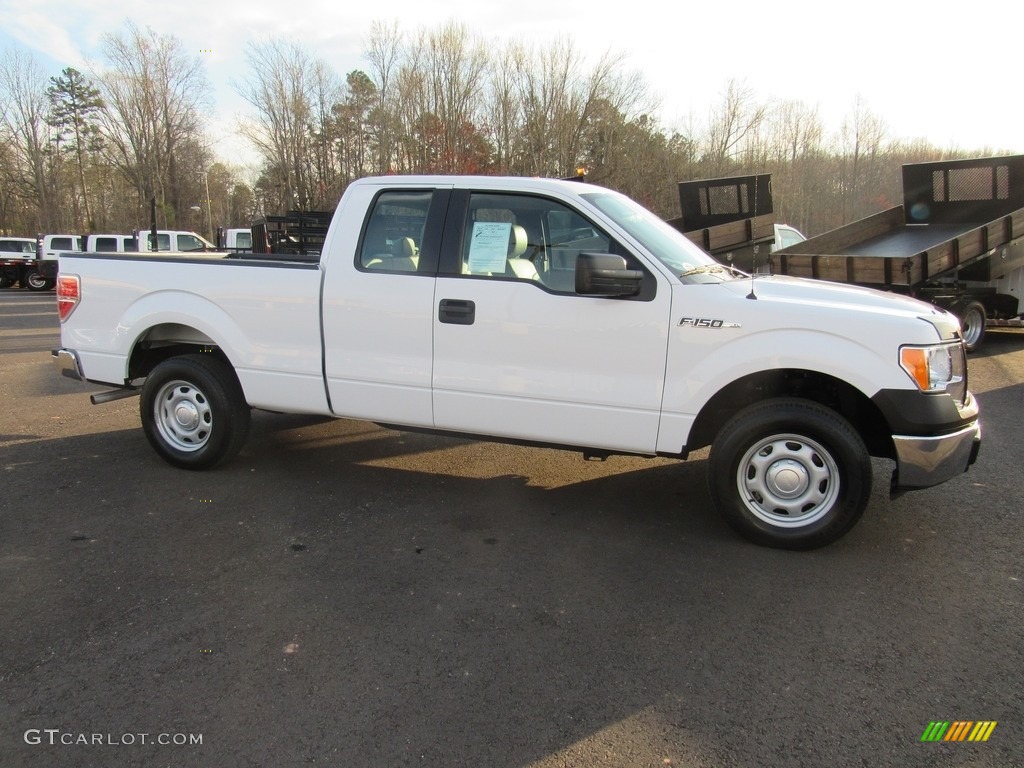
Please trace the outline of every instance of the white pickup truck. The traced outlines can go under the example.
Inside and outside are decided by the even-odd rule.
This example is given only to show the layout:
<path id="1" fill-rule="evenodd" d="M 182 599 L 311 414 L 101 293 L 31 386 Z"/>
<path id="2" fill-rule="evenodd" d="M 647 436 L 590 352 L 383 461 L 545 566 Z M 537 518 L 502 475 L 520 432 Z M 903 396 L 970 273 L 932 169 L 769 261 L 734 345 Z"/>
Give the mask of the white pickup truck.
<path id="1" fill-rule="evenodd" d="M 924 487 L 953 479 L 974 463 L 980 443 L 978 408 L 968 388 L 965 355 L 956 317 L 929 304 L 867 289 L 793 278 L 751 277 L 725 268 L 652 213 L 616 192 L 584 183 L 530 178 L 393 176 L 358 180 L 342 196 L 319 257 L 62 253 L 57 295 L 63 346 L 52 353 L 62 374 L 118 388 L 92 397 L 95 402 L 141 393 L 141 424 L 153 448 L 170 464 L 189 469 L 209 468 L 237 453 L 245 440 L 252 408 L 360 419 L 406 428 L 576 449 L 591 457 L 619 454 L 678 457 L 709 445 L 709 494 L 727 522 L 754 542 L 801 550 L 833 542 L 853 526 L 869 502 L 873 471 L 870 455 L 894 460 L 892 491 Z"/>

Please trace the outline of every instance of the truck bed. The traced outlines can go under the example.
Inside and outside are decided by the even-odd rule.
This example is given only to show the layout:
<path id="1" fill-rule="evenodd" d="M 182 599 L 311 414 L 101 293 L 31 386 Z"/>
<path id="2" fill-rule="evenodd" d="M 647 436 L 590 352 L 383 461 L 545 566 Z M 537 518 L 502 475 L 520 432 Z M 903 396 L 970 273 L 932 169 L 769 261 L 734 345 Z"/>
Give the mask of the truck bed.
<path id="1" fill-rule="evenodd" d="M 841 255 L 879 257 L 897 257 L 904 258 L 909 254 L 921 253 L 962 235 L 970 229 L 970 225 L 907 225 L 906 227 L 854 244 Z"/>
<path id="2" fill-rule="evenodd" d="M 904 206 L 898 206 L 775 252 L 772 256 L 772 270 L 778 274 L 913 290 L 925 283 L 972 268 L 980 267 L 994 249 L 1005 247 L 1024 237 L 1024 207 L 984 223 L 970 222 L 936 222 L 920 224 L 906 222 Z M 989 279 L 979 274 L 975 279 Z"/>

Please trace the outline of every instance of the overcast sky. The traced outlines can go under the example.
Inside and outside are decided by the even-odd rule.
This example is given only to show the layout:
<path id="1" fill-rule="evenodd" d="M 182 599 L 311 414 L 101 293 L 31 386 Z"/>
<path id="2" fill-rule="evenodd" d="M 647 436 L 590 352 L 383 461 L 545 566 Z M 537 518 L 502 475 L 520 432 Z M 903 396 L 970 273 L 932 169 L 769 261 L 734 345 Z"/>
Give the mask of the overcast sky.
<path id="1" fill-rule="evenodd" d="M 1019 95 L 1020 59 L 1018 51 L 1024 7 L 1011 0 L 977 0 L 955 4 L 947 0 L 823 2 L 744 0 L 693 3 L 685 0 L 514 0 L 478 0 L 365 2 L 308 0 L 293 3 L 258 0 L 0 0 L 0 47 L 28 47 L 49 75 L 71 65 L 88 72 L 91 63 L 100 62 L 100 38 L 105 31 L 124 31 L 126 19 L 178 37 L 187 49 L 202 55 L 215 95 L 216 152 L 224 159 L 238 159 L 237 143 L 228 137 L 234 120 L 247 108 L 233 85 L 245 78 L 245 45 L 275 37 L 300 43 L 342 75 L 368 66 L 362 55 L 372 21 L 396 21 L 406 33 L 456 20 L 481 37 L 504 43 L 513 38 L 544 45 L 568 36 L 593 62 L 605 51 L 624 55 L 626 68 L 639 72 L 662 106 L 660 117 L 665 128 L 703 123 L 731 77 L 751 87 L 760 99 L 798 100 L 818 107 L 829 131 L 837 130 L 857 99 L 886 124 L 890 138 L 923 138 L 942 148 L 1024 153 L 1024 102 Z"/>

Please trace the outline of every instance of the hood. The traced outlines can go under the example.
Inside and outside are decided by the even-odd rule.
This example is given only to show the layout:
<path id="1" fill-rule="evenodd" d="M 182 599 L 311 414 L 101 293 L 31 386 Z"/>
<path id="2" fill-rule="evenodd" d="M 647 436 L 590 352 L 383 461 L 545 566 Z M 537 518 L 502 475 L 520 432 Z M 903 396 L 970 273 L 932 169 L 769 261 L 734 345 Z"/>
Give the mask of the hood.
<path id="1" fill-rule="evenodd" d="M 764 302 L 779 309 L 781 305 L 797 310 L 801 308 L 818 311 L 825 310 L 827 316 L 839 314 L 849 317 L 847 313 L 860 314 L 866 323 L 869 318 L 885 321 L 885 316 L 930 324 L 938 335 L 938 339 L 949 340 L 959 337 L 960 328 L 958 319 L 950 313 L 926 302 L 886 291 L 812 279 L 777 276 L 759 276 L 752 279 L 738 279 L 722 284 L 731 291 L 746 297 L 752 294 L 758 302 Z"/>

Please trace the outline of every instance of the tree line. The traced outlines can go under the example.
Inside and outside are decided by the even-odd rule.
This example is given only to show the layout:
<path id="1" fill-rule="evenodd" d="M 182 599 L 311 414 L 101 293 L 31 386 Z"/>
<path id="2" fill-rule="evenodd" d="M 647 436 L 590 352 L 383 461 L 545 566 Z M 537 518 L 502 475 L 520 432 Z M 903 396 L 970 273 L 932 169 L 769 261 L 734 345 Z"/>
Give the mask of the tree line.
<path id="1" fill-rule="evenodd" d="M 193 229 L 211 235 L 215 226 L 245 226 L 258 216 L 295 209 L 332 210 L 348 183 L 366 175 L 428 173 L 567 177 L 585 168 L 588 181 L 625 192 L 667 219 L 679 215 L 677 181 L 770 172 L 777 217 L 812 235 L 901 203 L 900 166 L 905 163 L 996 154 L 991 148 L 958 151 L 889 136 L 884 121 L 858 99 L 838 129 L 828 130 L 816 107 L 802 102 L 764 99 L 736 79 L 724 83 L 719 101 L 681 127 L 667 127 L 655 116 L 658 106 L 641 74 L 627 69 L 624 55 L 609 52 L 589 62 L 569 37 L 539 46 L 518 42 L 495 44 L 455 22 L 408 32 L 395 23 L 373 23 L 364 46 L 365 68 L 342 75 L 297 43 L 277 39 L 251 43 L 246 50 L 247 74 L 236 87 L 251 109 L 236 128 L 258 153 L 260 166 L 252 173 L 212 153 L 205 118 L 213 97 L 201 59 L 174 36 L 128 24 L 102 38 L 103 67 L 87 74 L 70 67 L 49 77 L 26 51 L 10 50 L 0 62 L 0 226 L 4 233 L 131 231 L 148 223 L 153 199 L 161 227 Z"/>

